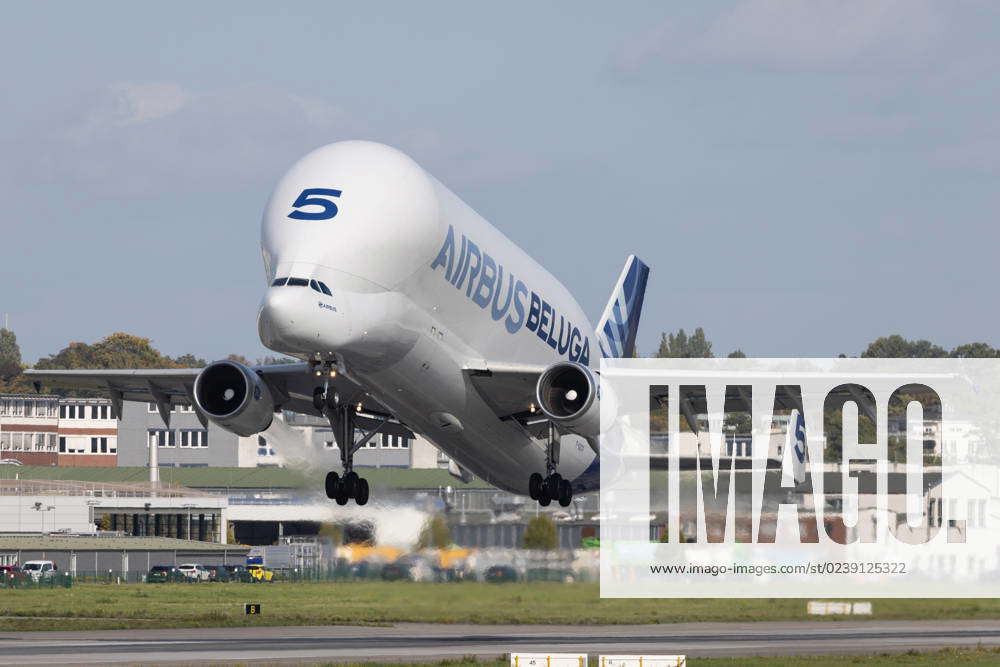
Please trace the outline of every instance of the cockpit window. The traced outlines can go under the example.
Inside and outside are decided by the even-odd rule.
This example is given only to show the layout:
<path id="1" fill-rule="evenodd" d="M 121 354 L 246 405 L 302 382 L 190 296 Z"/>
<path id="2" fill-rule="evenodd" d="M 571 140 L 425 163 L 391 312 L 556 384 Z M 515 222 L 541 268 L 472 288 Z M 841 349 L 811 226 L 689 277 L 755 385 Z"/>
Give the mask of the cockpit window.
<path id="1" fill-rule="evenodd" d="M 287 282 L 287 286 L 308 286 L 309 282 L 307 279 L 301 278 L 290 277 Z"/>
<path id="2" fill-rule="evenodd" d="M 321 291 L 316 280 L 310 280 L 309 284 L 311 288 L 315 291 L 319 292 Z"/>
<path id="3" fill-rule="evenodd" d="M 277 278 L 272 282 L 272 286 L 284 286 L 288 280 L 287 276 L 281 278 Z"/>
<path id="4" fill-rule="evenodd" d="M 332 293 L 328 287 L 321 281 L 319 281 L 319 287 L 323 294 L 330 296 L 332 296 Z"/>

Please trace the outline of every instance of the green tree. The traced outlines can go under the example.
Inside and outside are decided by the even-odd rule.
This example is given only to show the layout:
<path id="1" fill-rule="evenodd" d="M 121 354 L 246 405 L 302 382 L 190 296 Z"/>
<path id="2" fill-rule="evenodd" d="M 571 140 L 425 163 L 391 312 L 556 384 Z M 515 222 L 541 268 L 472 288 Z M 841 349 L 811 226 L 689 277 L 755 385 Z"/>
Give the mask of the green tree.
<path id="1" fill-rule="evenodd" d="M 736 349 L 728 355 L 728 358 L 745 358 L 748 356 L 740 349 Z"/>
<path id="2" fill-rule="evenodd" d="M 897 334 L 886 337 L 881 337 L 872 342 L 860 356 L 864 358 L 938 358 L 948 356 L 948 352 L 943 348 L 926 340 L 920 340 L 910 341 Z"/>
<path id="3" fill-rule="evenodd" d="M 441 515 L 434 515 L 426 521 L 421 531 L 418 542 L 418 548 L 426 548 L 430 547 L 442 549 L 447 548 L 451 543 L 450 529 L 445 518 Z"/>
<path id="4" fill-rule="evenodd" d="M 523 538 L 523 547 L 526 549 L 544 549 L 549 550 L 557 548 L 558 544 L 558 539 L 557 530 L 555 524 L 547 514 L 541 514 L 529 520 Z"/>
<path id="5" fill-rule="evenodd" d="M 97 369 L 176 368 L 174 361 L 153 348 L 149 339 L 123 333 L 115 333 L 91 345 L 74 341 L 58 353 L 40 359 L 35 367 L 41 369 Z"/>
<path id="6" fill-rule="evenodd" d="M 20 349 L 13 331 L 5 328 L 0 328 L 0 379 L 4 380 L 8 380 L 20 374 L 22 370 L 21 355 Z"/>
<path id="7" fill-rule="evenodd" d="M 254 365 L 243 355 L 233 353 L 227 356 L 226 359 L 242 364 L 246 366 L 250 366 Z"/>
<path id="8" fill-rule="evenodd" d="M 207 366 L 207 361 L 194 355 L 189 353 L 174 358 L 173 361 L 178 367 L 185 368 L 202 368 Z"/>
<path id="9" fill-rule="evenodd" d="M 985 343 L 979 342 L 975 343 L 970 343 L 958 346 L 951 351 L 950 356 L 957 358 L 993 358 L 999 356 L 998 350 Z"/>
<path id="10" fill-rule="evenodd" d="M 686 333 L 682 327 L 676 334 L 662 333 L 660 345 L 656 357 L 665 358 L 710 358 L 714 356 L 712 349 L 712 343 L 708 341 L 702 328 L 698 327 L 690 337 Z"/>

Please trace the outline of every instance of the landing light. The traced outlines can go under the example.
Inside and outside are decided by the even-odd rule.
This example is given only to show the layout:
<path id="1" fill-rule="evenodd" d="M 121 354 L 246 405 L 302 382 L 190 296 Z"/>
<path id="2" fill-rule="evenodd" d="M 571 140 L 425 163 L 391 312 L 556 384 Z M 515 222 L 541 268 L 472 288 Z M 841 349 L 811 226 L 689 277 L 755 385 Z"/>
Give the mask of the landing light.
<path id="1" fill-rule="evenodd" d="M 322 373 L 321 369 L 317 367 L 315 370 L 315 375 L 318 377 L 322 375 Z"/>
<path id="2" fill-rule="evenodd" d="M 331 368 L 329 371 L 329 376 L 330 378 L 334 378 L 338 375 L 336 369 Z"/>
<path id="3" fill-rule="evenodd" d="M 535 404 L 534 403 L 530 403 L 528 407 L 530 413 L 535 413 L 537 408 Z"/>
<path id="4" fill-rule="evenodd" d="M 356 412 L 360 413 L 362 411 L 363 407 L 361 402 L 359 402 L 356 406 Z"/>

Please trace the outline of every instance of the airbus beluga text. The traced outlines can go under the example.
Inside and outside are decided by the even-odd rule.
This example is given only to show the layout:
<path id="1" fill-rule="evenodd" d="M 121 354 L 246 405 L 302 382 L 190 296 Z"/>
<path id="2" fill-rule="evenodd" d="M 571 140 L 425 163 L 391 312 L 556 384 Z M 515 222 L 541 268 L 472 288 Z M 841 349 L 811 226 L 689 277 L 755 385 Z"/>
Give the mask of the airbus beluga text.
<path id="1" fill-rule="evenodd" d="M 530 496 L 542 504 L 569 504 L 573 494 L 597 489 L 599 413 L 597 366 L 601 356 L 632 356 L 649 268 L 634 256 L 629 257 L 596 329 L 567 289 L 538 263 L 407 156 L 383 144 L 351 140 L 323 146 L 298 160 L 278 182 L 264 211 L 261 240 L 267 284 L 256 321 L 261 341 L 269 349 L 301 359 L 303 363 L 250 367 L 225 359 L 201 369 L 78 371 L 30 371 L 36 383 L 104 390 L 120 415 L 122 400 L 154 401 L 166 422 L 173 403 L 192 403 L 200 419 L 244 436 L 267 430 L 279 409 L 324 416 L 331 424 L 341 456 L 341 471 L 327 474 L 326 493 L 340 504 L 368 502 L 369 483 L 354 470 L 353 454 L 377 433 L 421 434 L 453 459 L 460 477 L 472 473 L 500 488 Z"/>

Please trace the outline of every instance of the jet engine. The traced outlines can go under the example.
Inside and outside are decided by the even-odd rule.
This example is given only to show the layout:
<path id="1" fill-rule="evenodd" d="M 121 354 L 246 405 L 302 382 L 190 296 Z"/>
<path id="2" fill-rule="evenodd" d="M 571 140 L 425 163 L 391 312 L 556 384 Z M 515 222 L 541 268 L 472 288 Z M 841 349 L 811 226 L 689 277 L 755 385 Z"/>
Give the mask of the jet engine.
<path id="1" fill-rule="evenodd" d="M 600 407 L 598 393 L 598 379 L 593 371 L 586 366 L 575 362 L 563 361 L 549 366 L 540 376 L 537 385 L 536 393 L 538 404 L 545 415 L 567 430 L 582 436 L 590 438 L 600 434 Z"/>
<path id="2" fill-rule="evenodd" d="M 198 408 L 210 419 L 223 428 L 241 436 L 249 436 L 266 430 L 272 423 L 275 404 L 266 382 L 253 370 L 235 361 L 224 360 L 211 363 L 200 372 L 194 384 L 194 398 Z"/>

